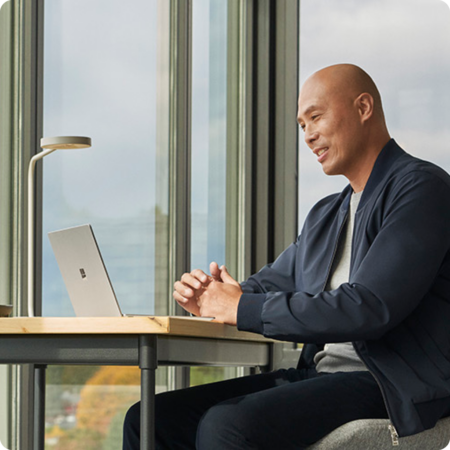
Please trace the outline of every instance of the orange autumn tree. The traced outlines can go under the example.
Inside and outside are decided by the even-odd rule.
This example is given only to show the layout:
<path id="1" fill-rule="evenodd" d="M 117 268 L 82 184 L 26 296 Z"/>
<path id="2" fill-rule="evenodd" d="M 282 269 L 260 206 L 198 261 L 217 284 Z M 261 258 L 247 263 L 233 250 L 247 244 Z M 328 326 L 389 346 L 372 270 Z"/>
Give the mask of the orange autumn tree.
<path id="1" fill-rule="evenodd" d="M 139 399 L 140 371 L 138 367 L 108 366 L 103 366 L 86 382 L 80 393 L 80 400 L 78 404 L 76 417 L 77 419 L 77 428 L 82 428 L 94 430 L 104 435 L 107 434 L 111 421 L 118 411 L 126 409 Z M 136 389 L 130 389 L 129 386 L 136 386 Z"/>

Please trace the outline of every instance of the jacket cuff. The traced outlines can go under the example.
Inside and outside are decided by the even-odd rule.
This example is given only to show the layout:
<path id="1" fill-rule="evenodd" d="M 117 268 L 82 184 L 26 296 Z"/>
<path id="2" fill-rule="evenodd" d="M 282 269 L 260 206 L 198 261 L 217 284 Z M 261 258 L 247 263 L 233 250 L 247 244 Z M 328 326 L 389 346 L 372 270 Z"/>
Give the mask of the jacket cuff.
<path id="1" fill-rule="evenodd" d="M 237 326 L 238 330 L 243 331 L 255 332 L 256 333 L 263 334 L 264 328 L 262 318 L 262 314 L 263 306 L 266 300 L 266 294 L 242 294 L 238 305 L 237 318 Z"/>

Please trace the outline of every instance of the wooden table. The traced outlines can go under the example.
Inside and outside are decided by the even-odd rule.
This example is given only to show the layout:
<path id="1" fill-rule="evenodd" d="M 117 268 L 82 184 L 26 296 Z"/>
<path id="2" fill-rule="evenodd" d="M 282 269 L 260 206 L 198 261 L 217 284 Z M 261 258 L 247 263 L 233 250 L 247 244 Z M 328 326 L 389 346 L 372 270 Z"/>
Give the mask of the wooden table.
<path id="1" fill-rule="evenodd" d="M 102 365 L 135 365 L 141 368 L 141 450 L 154 449 L 154 415 L 155 371 L 158 365 L 176 365 L 259 366 L 264 369 L 270 368 L 272 341 L 255 334 L 237 331 L 235 327 L 194 318 L 153 316 L 136 316 L 130 317 L 86 318 L 60 318 L 46 317 L 0 318 L 0 364 L 32 364 L 34 368 L 35 385 L 34 414 L 34 450 L 44 450 L 45 394 L 45 369 L 47 365 L 73 364 Z"/>

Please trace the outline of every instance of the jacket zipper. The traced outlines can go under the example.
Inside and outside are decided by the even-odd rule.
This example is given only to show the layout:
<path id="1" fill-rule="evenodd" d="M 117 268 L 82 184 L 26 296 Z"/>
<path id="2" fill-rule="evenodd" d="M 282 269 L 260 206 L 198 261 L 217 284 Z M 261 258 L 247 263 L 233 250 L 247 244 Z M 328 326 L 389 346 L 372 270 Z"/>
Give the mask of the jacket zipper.
<path id="1" fill-rule="evenodd" d="M 392 424 L 389 424 L 389 429 L 391 434 L 392 444 L 394 446 L 399 446 L 399 437 L 397 432 L 395 428 Z"/>
<path id="2" fill-rule="evenodd" d="M 399 446 L 399 437 L 396 429 L 392 421 L 386 396 L 383 387 L 376 376 L 372 373 L 366 363 L 361 356 L 361 355 L 355 345 L 352 342 L 352 345 L 356 353 L 368 371 L 371 373 L 378 385 L 380 390 L 385 404 L 389 419 L 389 423 L 388 427 L 391 436 L 392 446 Z M 352 245 L 351 247 L 353 251 L 354 230 L 352 230 Z M 338 242 L 343 228 L 342 224 L 339 234 Z M 345 224 L 347 222 L 348 212 L 344 223 Z M 335 254 L 334 252 L 333 259 L 334 259 Z M 335 253 L 337 246 L 336 244 Z M 327 279 L 329 275 L 328 272 Z M 331 272 L 331 266 L 330 269 Z"/>
<path id="3" fill-rule="evenodd" d="M 322 287 L 322 292 L 324 292 L 332 269 L 333 264 L 336 254 L 341 236 L 343 229 L 347 222 L 348 218 L 348 211 L 347 211 L 343 221 L 338 232 L 337 240 L 336 240 L 331 259 L 328 268 L 324 283 Z"/>
<path id="4" fill-rule="evenodd" d="M 391 436 L 392 446 L 399 446 L 399 438 L 398 433 L 392 421 L 390 412 L 384 389 L 376 376 L 372 373 L 364 360 L 361 355 L 359 351 L 353 343 L 352 344 L 354 349 L 360 359 L 368 371 L 371 373 L 378 385 L 384 401 L 390 422 L 388 426 L 389 431 Z"/>
<path id="5" fill-rule="evenodd" d="M 352 342 L 352 344 L 354 349 L 357 354 L 367 369 L 372 375 L 376 381 L 380 389 L 386 408 L 389 418 L 390 424 L 389 422 L 388 428 L 391 434 L 392 446 L 399 446 L 399 437 L 396 429 L 392 422 L 392 421 L 383 387 L 377 378 L 370 370 L 365 362 L 361 356 L 358 350 Z M 328 280 L 336 254 L 340 239 L 343 229 L 347 222 L 348 218 L 348 210 L 339 230 L 337 239 L 334 248 L 330 264 L 329 264 L 327 273 L 324 284 L 321 291 L 325 291 Z M 352 238 L 353 241 L 353 235 Z M 353 242 L 352 245 L 353 248 Z"/>

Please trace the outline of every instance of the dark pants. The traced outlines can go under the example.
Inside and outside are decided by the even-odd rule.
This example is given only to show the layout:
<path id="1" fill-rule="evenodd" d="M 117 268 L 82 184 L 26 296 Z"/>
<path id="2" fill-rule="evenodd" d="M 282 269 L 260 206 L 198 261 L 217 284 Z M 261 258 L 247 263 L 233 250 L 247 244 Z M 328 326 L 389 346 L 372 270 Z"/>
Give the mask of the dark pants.
<path id="1" fill-rule="evenodd" d="M 368 372 L 358 372 L 327 374 L 318 374 L 313 370 L 301 370 L 291 369 L 240 378 L 156 395 L 156 449 L 196 449 L 202 450 L 242 449 L 301 449 L 317 441 L 344 423 L 363 418 L 387 418 L 387 413 L 380 390 L 373 376 Z M 136 403 L 128 412 L 124 424 L 124 450 L 138 450 L 140 430 L 140 404 Z"/>

